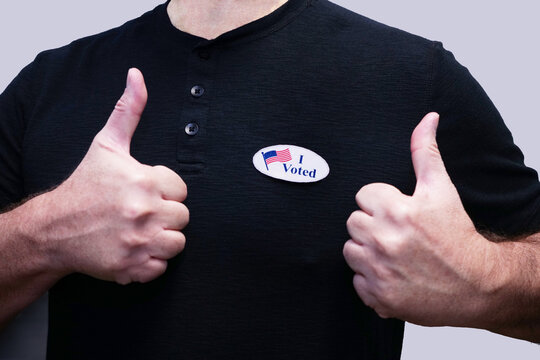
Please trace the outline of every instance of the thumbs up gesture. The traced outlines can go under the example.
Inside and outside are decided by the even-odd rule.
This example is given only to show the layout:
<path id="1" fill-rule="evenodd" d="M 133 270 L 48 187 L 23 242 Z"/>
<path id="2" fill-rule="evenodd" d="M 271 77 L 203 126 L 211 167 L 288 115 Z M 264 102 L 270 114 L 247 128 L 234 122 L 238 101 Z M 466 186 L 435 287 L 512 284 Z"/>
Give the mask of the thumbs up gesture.
<path id="1" fill-rule="evenodd" d="M 126 284 L 130 282 L 148 282 L 166 271 L 167 261 L 183 250 L 185 238 L 181 231 L 189 222 L 189 212 L 183 204 L 187 194 L 186 185 L 176 173 L 163 166 L 148 166 L 140 163 L 130 156 L 130 142 L 146 104 L 147 93 L 142 74 L 136 69 L 131 69 L 128 74 L 126 89 L 103 129 L 95 137 L 85 157 L 70 177 L 48 195 L 50 218 L 46 242 L 54 244 L 52 253 L 58 270 L 64 273 L 79 272 L 101 279 Z"/>
<path id="2" fill-rule="evenodd" d="M 417 182 L 414 195 L 406 196 L 393 186 L 377 183 L 364 186 L 355 197 L 360 209 L 351 214 L 347 222 L 348 231 L 351 238 L 344 246 L 345 260 L 355 273 L 353 282 L 356 291 L 366 305 L 372 307 L 382 318 L 393 317 L 423 325 L 447 325 L 464 326 L 481 323 L 484 296 L 489 292 L 489 277 L 496 265 L 492 261 L 492 244 L 479 234 L 464 209 L 459 196 L 445 169 L 435 138 L 439 117 L 437 113 L 429 113 L 417 126 L 411 138 L 411 151 Z"/>

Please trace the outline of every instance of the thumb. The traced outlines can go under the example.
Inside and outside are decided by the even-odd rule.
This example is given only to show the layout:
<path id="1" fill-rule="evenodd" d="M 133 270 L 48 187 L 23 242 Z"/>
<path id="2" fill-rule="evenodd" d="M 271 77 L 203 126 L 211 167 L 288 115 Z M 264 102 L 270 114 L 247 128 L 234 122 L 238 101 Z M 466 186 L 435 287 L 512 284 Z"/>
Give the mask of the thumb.
<path id="1" fill-rule="evenodd" d="M 147 102 L 147 91 L 142 73 L 137 68 L 131 68 L 128 72 L 126 83 L 126 87 L 123 94 L 117 103 L 105 126 L 102 131 L 107 136 L 124 150 L 129 153 L 131 140 L 134 133 L 137 127 Z"/>
<path id="2" fill-rule="evenodd" d="M 411 148 L 412 160 L 417 180 L 416 191 L 423 186 L 429 186 L 445 184 L 451 181 L 446 171 L 436 140 L 436 135 L 439 119 L 439 114 L 433 112 L 426 115 L 417 126 L 414 131 L 411 138 Z"/>

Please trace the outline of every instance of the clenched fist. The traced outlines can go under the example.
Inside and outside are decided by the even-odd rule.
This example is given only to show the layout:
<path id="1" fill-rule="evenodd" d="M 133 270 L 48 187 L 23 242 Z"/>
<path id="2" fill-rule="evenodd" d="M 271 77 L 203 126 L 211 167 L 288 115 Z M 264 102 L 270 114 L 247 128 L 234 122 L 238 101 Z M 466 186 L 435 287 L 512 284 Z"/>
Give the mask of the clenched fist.
<path id="1" fill-rule="evenodd" d="M 364 186 L 355 197 L 360 210 L 353 212 L 347 222 L 348 231 L 351 238 L 344 247 L 344 257 L 356 274 L 353 281 L 355 289 L 365 304 L 371 307 L 382 317 L 393 317 L 423 325 L 452 325 L 463 326 L 480 324 L 488 315 L 482 312 L 486 295 L 490 292 L 491 276 L 497 266 L 494 245 L 478 233 L 463 207 L 459 196 L 445 169 L 435 138 L 439 117 L 437 113 L 430 113 L 419 124 L 412 135 L 411 150 L 417 183 L 413 196 L 406 196 L 393 186 L 377 183 Z"/>
<path id="2" fill-rule="evenodd" d="M 167 266 L 167 260 L 178 254 L 184 248 L 185 238 L 181 231 L 189 222 L 189 211 L 183 203 L 187 194 L 185 183 L 174 171 L 162 166 L 148 166 L 140 163 L 130 156 L 130 142 L 146 104 L 147 93 L 142 74 L 136 69 L 131 69 L 128 74 L 126 89 L 103 129 L 96 135 L 87 153 L 80 164 L 67 180 L 47 195 L 52 213 L 47 233 L 47 242 L 54 245 L 54 263 L 64 273 L 79 272 L 101 279 L 126 284 L 132 282 L 147 282 L 163 274 Z"/>

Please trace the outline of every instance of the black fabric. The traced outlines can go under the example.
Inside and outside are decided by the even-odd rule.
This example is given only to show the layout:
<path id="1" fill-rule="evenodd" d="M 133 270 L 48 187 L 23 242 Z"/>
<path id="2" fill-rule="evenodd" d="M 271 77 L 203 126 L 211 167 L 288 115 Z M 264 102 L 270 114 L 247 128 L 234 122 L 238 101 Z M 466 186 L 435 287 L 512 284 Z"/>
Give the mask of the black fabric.
<path id="1" fill-rule="evenodd" d="M 77 274 L 66 277 L 50 291 L 49 359 L 400 359 L 404 323 L 382 319 L 361 303 L 352 286 L 352 273 L 343 260 L 342 247 L 348 237 L 344 222 L 355 208 L 354 195 L 365 184 L 384 181 L 412 194 L 415 183 L 409 148 L 411 131 L 428 111 L 441 112 L 439 138 L 442 155 L 469 213 L 480 229 L 513 235 L 537 231 L 540 223 L 538 204 L 540 191 L 536 172 L 524 166 L 522 155 L 490 100 L 470 75 L 441 45 L 370 20 L 324 0 L 292 0 L 270 15 L 210 41 L 181 32 L 171 25 L 164 5 L 116 29 L 41 54 L 14 81 L 0 98 L 0 195 L 2 207 L 54 186 L 69 176 L 108 117 L 124 87 L 127 69 L 135 66 L 145 74 L 150 99 L 132 143 L 132 155 L 144 164 L 162 164 L 178 172 L 188 185 L 191 222 L 186 230 L 187 244 L 184 252 L 171 261 L 166 275 L 148 284 L 121 286 Z M 321 182 L 309 184 L 288 183 L 261 175 L 252 165 L 252 157 L 260 148 L 278 144 L 294 144 L 313 150 L 329 162 L 331 175 Z M 183 127 L 193 121 L 201 128 L 196 136 L 187 136 Z M 206 92 L 197 99 L 189 93 L 194 84 L 202 86 Z"/>

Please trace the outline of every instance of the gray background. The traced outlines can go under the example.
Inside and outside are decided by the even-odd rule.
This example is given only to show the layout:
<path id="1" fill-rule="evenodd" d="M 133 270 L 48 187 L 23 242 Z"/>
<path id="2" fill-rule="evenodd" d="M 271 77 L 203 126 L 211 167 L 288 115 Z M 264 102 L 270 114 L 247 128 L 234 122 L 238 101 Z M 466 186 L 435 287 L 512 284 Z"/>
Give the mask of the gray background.
<path id="1" fill-rule="evenodd" d="M 540 23 L 537 19 L 540 5 L 537 0 L 496 2 L 484 0 L 463 0 L 445 1 L 423 0 L 388 0 L 366 1 L 336 0 L 338 4 L 382 22 L 431 39 L 443 41 L 447 49 L 453 51 L 459 61 L 467 67 L 483 86 L 502 114 L 514 135 L 515 140 L 525 154 L 527 165 L 540 170 L 539 146 L 537 142 L 539 126 L 537 108 L 540 101 L 540 71 L 537 64 L 540 64 Z M 4 1 L 0 3 L 0 39 L 1 53 L 0 90 L 4 89 L 22 67 L 31 61 L 39 51 L 63 45 L 77 38 L 109 29 L 137 16 L 159 4 L 162 0 L 98 0 L 77 2 L 72 0 L 27 0 L 23 1 Z M 448 328 L 425 328 L 407 324 L 403 356 L 404 360 L 488 359 L 492 360 L 513 359 L 527 360 L 540 358 L 540 346 L 479 330 Z M 0 360 L 13 359 L 42 359 L 45 347 L 46 327 L 45 298 L 20 316 L 4 334 L 0 335 Z"/>

